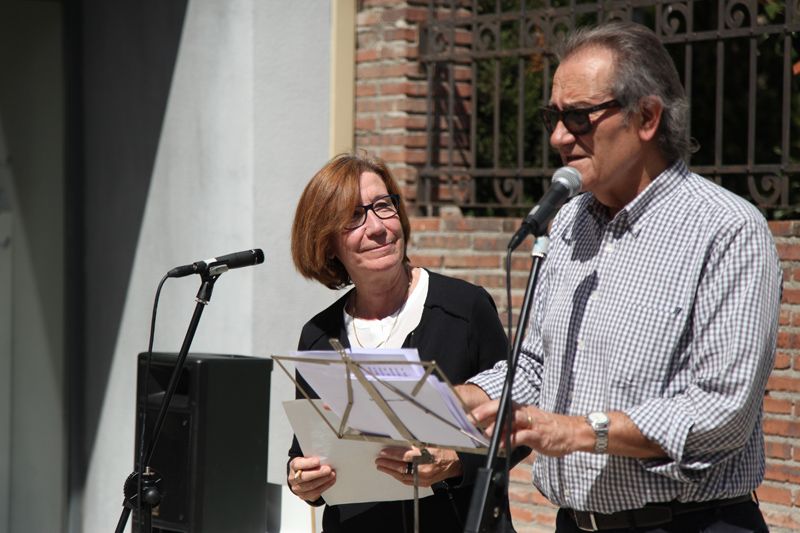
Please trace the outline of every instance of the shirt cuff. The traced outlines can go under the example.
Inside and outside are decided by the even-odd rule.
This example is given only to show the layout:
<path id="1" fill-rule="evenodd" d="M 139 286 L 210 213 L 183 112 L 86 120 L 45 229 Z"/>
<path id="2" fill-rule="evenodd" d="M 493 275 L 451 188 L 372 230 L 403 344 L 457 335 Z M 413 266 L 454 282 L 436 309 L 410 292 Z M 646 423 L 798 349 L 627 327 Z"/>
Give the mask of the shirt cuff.
<path id="1" fill-rule="evenodd" d="M 694 424 L 690 409 L 678 398 L 670 399 L 653 399 L 624 411 L 646 438 L 660 446 L 669 457 L 663 458 L 643 459 L 639 461 L 646 471 L 686 483 L 698 483 L 703 477 L 703 472 L 709 465 L 700 463 L 686 462 L 685 447 L 689 433 Z"/>

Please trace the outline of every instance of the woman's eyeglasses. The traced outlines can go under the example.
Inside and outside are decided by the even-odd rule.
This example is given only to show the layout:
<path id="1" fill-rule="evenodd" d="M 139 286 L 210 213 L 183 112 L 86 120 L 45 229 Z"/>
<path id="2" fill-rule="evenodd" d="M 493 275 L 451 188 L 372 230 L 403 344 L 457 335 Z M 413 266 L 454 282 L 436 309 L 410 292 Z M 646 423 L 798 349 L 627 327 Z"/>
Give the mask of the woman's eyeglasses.
<path id="1" fill-rule="evenodd" d="M 612 108 L 621 107 L 621 104 L 616 100 L 611 100 L 588 108 L 576 108 L 561 110 L 553 106 L 548 106 L 540 109 L 541 116 L 548 133 L 552 134 L 558 122 L 561 121 L 569 132 L 575 136 L 584 135 L 592 131 L 595 124 L 590 120 L 589 115 L 597 111 Z"/>
<path id="2" fill-rule="evenodd" d="M 357 228 L 363 225 L 366 221 L 368 213 L 371 209 L 379 219 L 388 219 L 398 214 L 399 204 L 399 196 L 395 194 L 389 194 L 378 198 L 369 204 L 356 206 L 351 218 L 345 226 L 344 229 L 349 231 Z"/>

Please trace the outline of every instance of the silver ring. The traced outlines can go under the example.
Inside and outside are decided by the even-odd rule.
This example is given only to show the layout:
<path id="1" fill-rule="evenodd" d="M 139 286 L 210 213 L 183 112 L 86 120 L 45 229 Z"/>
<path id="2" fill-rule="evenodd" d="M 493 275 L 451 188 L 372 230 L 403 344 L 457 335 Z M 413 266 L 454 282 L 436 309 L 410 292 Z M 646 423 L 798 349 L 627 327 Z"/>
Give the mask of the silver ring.
<path id="1" fill-rule="evenodd" d="M 407 475 L 411 475 L 413 472 L 413 463 L 411 462 L 406 462 L 406 468 L 404 473 Z"/>

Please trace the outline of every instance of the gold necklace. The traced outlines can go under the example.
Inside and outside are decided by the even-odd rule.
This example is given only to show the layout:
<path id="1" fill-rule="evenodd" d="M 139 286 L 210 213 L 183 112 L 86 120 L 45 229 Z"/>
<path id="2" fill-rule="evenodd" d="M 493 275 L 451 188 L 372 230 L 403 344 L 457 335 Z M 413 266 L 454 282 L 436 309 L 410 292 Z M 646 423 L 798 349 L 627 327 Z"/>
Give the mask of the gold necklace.
<path id="1" fill-rule="evenodd" d="M 385 339 L 384 339 L 372 348 L 379 348 L 390 339 L 399 321 L 399 316 L 403 307 L 407 301 L 413 279 L 411 269 L 407 268 L 408 284 L 406 290 L 405 296 L 402 303 L 395 312 L 396 314 L 389 332 Z M 356 321 L 357 319 L 357 298 L 356 289 L 353 296 L 353 318 L 352 325 L 355 338 L 358 345 L 363 348 L 365 347 L 358 337 Z"/>

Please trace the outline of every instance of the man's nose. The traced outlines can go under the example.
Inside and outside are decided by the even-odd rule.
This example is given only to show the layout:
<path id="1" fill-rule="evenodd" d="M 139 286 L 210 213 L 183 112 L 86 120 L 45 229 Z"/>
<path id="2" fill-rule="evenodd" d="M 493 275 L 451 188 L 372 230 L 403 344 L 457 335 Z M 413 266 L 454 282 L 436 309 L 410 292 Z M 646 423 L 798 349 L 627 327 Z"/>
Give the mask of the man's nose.
<path id="1" fill-rule="evenodd" d="M 570 132 L 564 125 L 562 120 L 558 120 L 555 125 L 553 131 L 550 136 L 550 143 L 553 148 L 557 149 L 562 146 L 576 142 L 575 141 L 575 135 Z"/>

